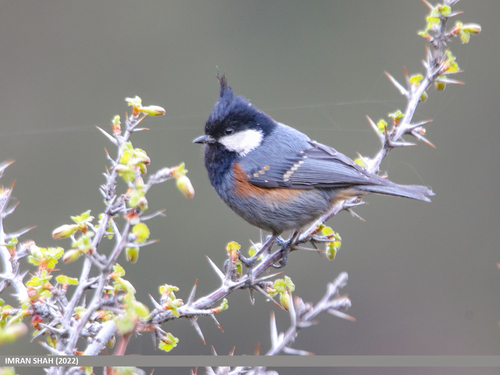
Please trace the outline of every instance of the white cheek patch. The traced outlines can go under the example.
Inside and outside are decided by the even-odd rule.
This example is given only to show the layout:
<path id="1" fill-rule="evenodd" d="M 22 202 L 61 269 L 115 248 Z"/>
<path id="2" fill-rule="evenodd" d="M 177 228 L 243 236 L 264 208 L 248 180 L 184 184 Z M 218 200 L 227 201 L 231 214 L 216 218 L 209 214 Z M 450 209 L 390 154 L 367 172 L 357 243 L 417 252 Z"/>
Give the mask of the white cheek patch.
<path id="1" fill-rule="evenodd" d="M 221 137 L 218 142 L 225 146 L 229 150 L 237 153 L 241 156 L 245 156 L 260 145 L 262 141 L 263 137 L 263 132 L 252 129 L 248 129 L 229 135 Z"/>

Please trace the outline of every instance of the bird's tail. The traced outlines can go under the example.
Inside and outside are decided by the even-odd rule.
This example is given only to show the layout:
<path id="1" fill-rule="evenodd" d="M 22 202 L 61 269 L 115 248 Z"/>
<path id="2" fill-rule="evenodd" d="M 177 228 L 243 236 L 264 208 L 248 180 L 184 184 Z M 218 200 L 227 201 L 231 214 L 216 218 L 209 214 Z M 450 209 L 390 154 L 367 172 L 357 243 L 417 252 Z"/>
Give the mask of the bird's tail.
<path id="1" fill-rule="evenodd" d="M 401 185 L 392 183 L 385 185 L 362 185 L 356 186 L 357 189 L 368 192 L 388 195 L 399 196 L 418 200 L 431 202 L 428 196 L 435 195 L 432 190 L 424 186 L 416 185 Z"/>

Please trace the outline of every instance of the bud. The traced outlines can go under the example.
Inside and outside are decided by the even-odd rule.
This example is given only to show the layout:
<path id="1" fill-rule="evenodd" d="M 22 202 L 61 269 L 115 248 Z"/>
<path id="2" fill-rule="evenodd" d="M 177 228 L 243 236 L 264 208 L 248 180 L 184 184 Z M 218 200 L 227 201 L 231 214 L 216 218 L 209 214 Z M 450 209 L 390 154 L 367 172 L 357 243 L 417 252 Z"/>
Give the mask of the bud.
<path id="1" fill-rule="evenodd" d="M 134 154 L 133 154 L 135 158 L 134 164 L 136 165 L 139 163 L 150 164 L 150 159 L 147 155 L 145 151 L 141 149 L 134 149 Z"/>
<path id="2" fill-rule="evenodd" d="M 26 325 L 23 323 L 16 323 L 5 327 L 5 328 L 0 335 L 0 344 L 8 342 L 12 342 L 14 341 L 21 336 L 27 333 L 28 329 Z"/>
<path id="3" fill-rule="evenodd" d="M 128 262 L 132 263 L 136 263 L 138 259 L 139 255 L 139 247 L 127 247 L 126 250 L 126 258 Z"/>
<path id="4" fill-rule="evenodd" d="M 142 112 L 147 114 L 151 116 L 160 116 L 165 115 L 166 112 L 165 109 L 159 106 L 153 105 L 149 106 L 147 106 L 142 108 L 141 111 Z"/>
<path id="5" fill-rule="evenodd" d="M 136 172 L 134 168 L 127 165 L 122 164 L 118 164 L 115 168 L 115 170 L 125 181 L 130 182 L 134 181 L 134 180 L 136 176 Z"/>
<path id="6" fill-rule="evenodd" d="M 32 256 L 38 259 L 42 258 L 43 256 L 41 251 L 40 248 L 33 243 L 29 247 L 29 251 Z"/>
<path id="7" fill-rule="evenodd" d="M 55 231 L 52 232 L 52 237 L 55 239 L 60 239 L 67 238 L 75 233 L 78 229 L 78 225 L 63 225 L 53 230 Z"/>
<path id="8" fill-rule="evenodd" d="M 462 30 L 465 30 L 471 33 L 472 34 L 479 34 L 482 30 L 481 26 L 478 24 L 466 24 L 462 26 Z"/>
<path id="9" fill-rule="evenodd" d="M 193 198 L 195 194 L 195 192 L 190 180 L 187 176 L 182 176 L 178 178 L 176 182 L 177 186 L 182 193 L 188 198 Z"/>
<path id="10" fill-rule="evenodd" d="M 289 292 L 283 292 L 285 293 L 281 293 L 280 298 L 281 305 L 282 305 L 284 309 L 288 311 L 290 306 L 290 298 L 291 296 Z"/>
<path id="11" fill-rule="evenodd" d="M 150 314 L 149 310 L 147 306 L 138 301 L 135 301 L 134 304 L 135 311 L 137 315 L 142 318 L 146 318 Z"/>
<path id="12" fill-rule="evenodd" d="M 146 211 L 148 208 L 148 202 L 146 198 L 145 197 L 141 197 L 143 198 L 140 198 L 136 207 L 140 209 L 142 211 Z"/>
<path id="13" fill-rule="evenodd" d="M 140 217 L 136 209 L 132 208 L 124 215 L 124 218 L 129 221 L 131 225 L 135 225 L 139 223 L 140 223 Z"/>
<path id="14" fill-rule="evenodd" d="M 107 343 L 107 345 L 106 343 L 107 348 L 111 348 L 111 349 L 115 346 L 116 342 L 116 338 L 114 335 Z"/>
<path id="15" fill-rule="evenodd" d="M 34 329 L 40 329 L 40 328 L 39 324 L 43 322 L 43 318 L 42 318 L 36 314 L 34 315 L 33 315 L 31 320 L 31 324 Z"/>
<path id="16" fill-rule="evenodd" d="M 335 259 L 336 253 L 337 253 L 337 249 L 329 243 L 327 246 L 326 253 L 326 255 L 327 259 L 331 260 Z"/>
<path id="17" fill-rule="evenodd" d="M 121 124 L 120 117 L 121 116 L 117 115 L 113 118 L 111 126 L 113 134 L 116 135 L 120 135 L 121 133 Z"/>
<path id="18" fill-rule="evenodd" d="M 138 243 L 142 243 L 146 242 L 149 237 L 150 233 L 150 231 L 146 224 L 141 222 L 137 224 L 132 228 L 132 232 L 135 237 L 135 241 Z"/>
<path id="19" fill-rule="evenodd" d="M 75 261 L 79 258 L 81 254 L 79 250 L 73 249 L 66 251 L 62 258 L 64 263 L 71 263 Z"/>
<path id="20" fill-rule="evenodd" d="M 133 294 L 137 293 L 132 283 L 120 277 L 119 277 L 114 280 L 119 284 L 122 289 L 128 293 Z"/>
<path id="21" fill-rule="evenodd" d="M 145 186 L 145 184 L 143 178 L 140 176 L 138 176 L 135 181 L 135 188 L 139 190 L 142 190 Z"/>
<path id="22" fill-rule="evenodd" d="M 435 82 L 435 87 L 437 91 L 444 91 L 446 87 L 446 84 L 442 82 L 437 82 L 439 81 Z"/>
<path id="23" fill-rule="evenodd" d="M 419 102 L 423 103 L 428 99 L 428 95 L 426 91 L 424 91 L 421 96 Z"/>
<path id="24" fill-rule="evenodd" d="M 137 96 L 133 98 L 127 98 L 125 99 L 128 104 L 128 105 L 133 107 L 133 111 L 134 115 L 137 115 L 140 111 L 142 108 L 142 99 L 138 96 Z"/>

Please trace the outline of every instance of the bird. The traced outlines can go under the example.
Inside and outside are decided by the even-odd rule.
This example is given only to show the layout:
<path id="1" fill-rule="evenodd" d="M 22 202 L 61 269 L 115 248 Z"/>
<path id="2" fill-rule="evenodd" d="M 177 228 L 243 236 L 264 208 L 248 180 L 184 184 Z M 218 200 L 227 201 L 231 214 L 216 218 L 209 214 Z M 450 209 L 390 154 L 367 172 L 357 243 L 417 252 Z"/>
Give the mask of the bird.
<path id="1" fill-rule="evenodd" d="M 331 147 L 312 140 L 305 134 L 276 120 L 257 108 L 242 96 L 235 96 L 224 75 L 217 74 L 220 87 L 219 97 L 205 124 L 205 134 L 194 139 L 193 143 L 204 144 L 204 161 L 210 182 L 219 196 L 235 213 L 254 226 L 271 233 L 274 240 L 287 230 L 299 232 L 328 212 L 340 200 L 345 200 L 370 193 L 398 196 L 429 202 L 428 196 L 435 195 L 429 187 L 415 185 L 399 185 L 368 171 L 343 154 Z"/>

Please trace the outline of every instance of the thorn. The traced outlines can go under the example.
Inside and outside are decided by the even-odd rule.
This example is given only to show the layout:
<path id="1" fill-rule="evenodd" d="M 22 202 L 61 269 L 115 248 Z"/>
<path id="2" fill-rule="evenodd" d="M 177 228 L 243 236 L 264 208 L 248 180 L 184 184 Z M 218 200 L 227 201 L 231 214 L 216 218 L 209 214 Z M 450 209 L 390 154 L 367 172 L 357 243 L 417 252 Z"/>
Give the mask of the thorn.
<path id="1" fill-rule="evenodd" d="M 3 175 L 4 170 L 8 167 L 14 163 L 14 160 L 8 160 L 1 163 L 0 164 L 0 176 Z"/>
<path id="2" fill-rule="evenodd" d="M 250 301 L 253 307 L 255 304 L 255 299 L 254 297 L 252 288 L 248 288 L 250 297 Z"/>
<path id="3" fill-rule="evenodd" d="M 349 321 L 353 322 L 357 321 L 355 320 L 357 319 L 347 314 L 334 309 L 328 309 L 327 312 L 340 318 L 345 319 Z"/>
<path id="4" fill-rule="evenodd" d="M 5 234 L 5 239 L 10 239 L 15 237 L 17 238 L 35 228 L 37 227 L 35 226 L 31 226 L 33 227 L 24 228 L 15 232 L 7 234 Z"/>
<path id="5" fill-rule="evenodd" d="M 255 290 L 256 290 L 263 295 L 268 299 L 273 302 L 279 307 L 283 310 L 284 310 L 283 306 L 282 306 L 277 302 L 275 301 L 273 297 L 272 297 L 260 287 L 257 285 L 254 286 Z"/>
<path id="6" fill-rule="evenodd" d="M 391 75 L 387 72 L 385 72 L 386 75 L 397 89 L 399 90 L 402 95 L 408 98 L 409 96 L 409 94 L 406 88 L 405 88 Z M 406 67 L 405 70 L 406 72 Z"/>
<path id="7" fill-rule="evenodd" d="M 192 325 L 201 338 L 204 344 L 205 346 L 206 344 L 206 340 L 205 342 L 204 336 L 199 325 L 197 321 L 197 318 L 189 318 L 190 321 Z"/>
<path id="8" fill-rule="evenodd" d="M 422 0 L 431 10 L 435 8 L 430 4 L 430 3 L 425 0 Z"/>
<path id="9" fill-rule="evenodd" d="M 450 18 L 460 15 L 464 13 L 463 11 L 457 11 L 450 13 L 448 16 L 448 18 Z"/>
<path id="10" fill-rule="evenodd" d="M 285 346 L 283 349 L 283 352 L 289 354 L 294 355 L 305 356 L 309 356 L 314 355 L 314 353 L 302 350 L 290 348 Z"/>
<path id="11" fill-rule="evenodd" d="M 207 255 L 207 258 L 210 264 L 216 272 L 216 273 L 223 282 L 225 280 L 225 276 L 224 274 Z"/>
<path id="12" fill-rule="evenodd" d="M 95 127 L 102 132 L 114 145 L 118 146 L 118 143 L 116 139 L 108 133 L 102 129 L 98 126 Z"/>
<path id="13" fill-rule="evenodd" d="M 271 342 L 273 347 L 276 347 L 278 344 L 278 333 L 277 329 L 275 315 L 273 310 L 271 313 L 270 323 L 271 337 Z"/>
<path id="14" fill-rule="evenodd" d="M 371 118 L 367 115 L 366 116 L 366 117 L 368 121 L 373 129 L 377 134 L 381 134 L 378 132 L 378 128 L 377 126 Z M 387 72 L 386 74 L 388 74 Z"/>
<path id="15" fill-rule="evenodd" d="M 428 140 L 426 138 L 419 134 L 414 130 L 413 129 L 410 133 L 419 140 L 420 140 L 424 142 L 433 148 L 435 148 L 437 147 Z"/>
<path id="16" fill-rule="evenodd" d="M 66 331 L 67 330 L 61 329 L 59 329 L 48 325 L 43 323 L 39 323 L 39 325 L 48 330 L 60 335 L 64 334 Z"/>
<path id="17" fill-rule="evenodd" d="M 442 78 L 437 78 L 436 81 L 439 82 L 450 84 L 456 84 L 463 85 L 464 83 L 464 82 L 456 80 L 450 79 L 444 77 Z"/>
<path id="18" fill-rule="evenodd" d="M 134 132 L 139 132 L 141 131 L 150 130 L 149 128 L 135 128 L 131 131 Z"/>
<path id="19" fill-rule="evenodd" d="M 407 69 L 408 68 L 404 67 L 404 72 L 407 85 L 407 87 L 410 87 L 410 78 L 408 74 Z"/>
<path id="20" fill-rule="evenodd" d="M 407 142 L 398 142 L 388 141 L 389 145 L 393 148 L 400 147 L 413 146 L 417 145 L 415 143 Z"/>
<path id="21" fill-rule="evenodd" d="M 263 281 L 265 281 L 279 275 L 283 273 L 283 271 L 279 272 L 276 272 L 276 273 L 261 277 L 253 281 L 256 283 L 259 283 Z"/>
<path id="22" fill-rule="evenodd" d="M 430 64 L 433 58 L 432 52 L 430 48 L 426 44 L 426 47 L 427 63 L 429 67 L 432 65 Z"/>
<path id="23" fill-rule="evenodd" d="M 166 217 L 167 216 L 163 213 L 167 210 L 164 209 L 162 210 L 160 210 L 150 215 L 146 216 L 141 216 L 141 221 L 146 221 L 158 216 Z"/>
<path id="24" fill-rule="evenodd" d="M 190 294 L 188 298 L 187 305 L 191 306 L 194 300 L 197 287 L 198 280 L 197 278 Z"/>
<path id="25" fill-rule="evenodd" d="M 224 331 L 222 327 L 218 321 L 215 317 L 214 314 L 212 314 L 210 315 L 212 319 L 213 319 L 220 330 L 224 333 Z"/>
<path id="26" fill-rule="evenodd" d="M 462 73 L 465 71 L 461 70 L 457 70 L 455 71 L 443 72 L 442 75 L 450 75 L 455 74 Z"/>
<path id="27" fill-rule="evenodd" d="M 152 302 L 156 309 L 163 310 L 164 310 L 162 306 L 155 300 L 151 294 L 149 294 L 149 296 Z"/>
<path id="28" fill-rule="evenodd" d="M 433 121 L 433 120 L 430 119 L 430 120 L 421 121 L 421 122 L 414 124 L 410 124 L 409 123 L 408 128 L 413 130 L 417 128 Z"/>
<path id="29" fill-rule="evenodd" d="M 38 343 L 50 352 L 58 356 L 62 356 L 66 354 L 64 353 L 59 351 L 47 344 L 47 343 L 41 341 Z"/>
<path id="30" fill-rule="evenodd" d="M 383 145 L 385 141 L 384 135 L 380 133 L 377 126 L 372 119 L 368 116 L 366 116 L 367 119 L 372 128 L 375 132 L 376 134 L 379 138 L 382 143 Z M 358 154 L 363 161 L 365 161 L 365 158 Z M 365 163 L 366 165 L 366 162 Z"/>
<path id="31" fill-rule="evenodd" d="M 259 354 L 260 356 L 260 342 L 257 342 L 255 347 L 254 350 L 254 355 L 258 356 Z"/>
<path id="32" fill-rule="evenodd" d="M 235 350 L 235 345 L 229 353 L 229 356 L 234 356 Z"/>

